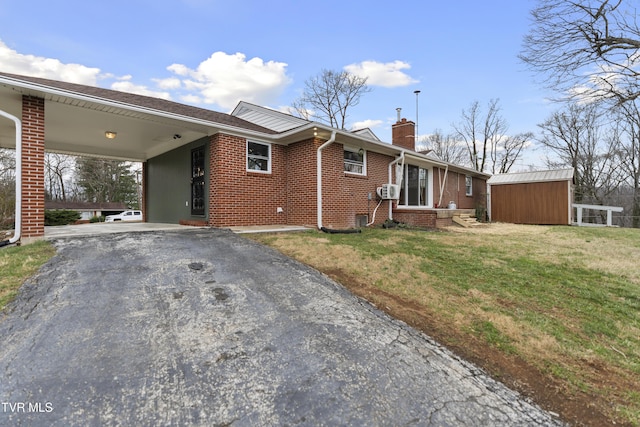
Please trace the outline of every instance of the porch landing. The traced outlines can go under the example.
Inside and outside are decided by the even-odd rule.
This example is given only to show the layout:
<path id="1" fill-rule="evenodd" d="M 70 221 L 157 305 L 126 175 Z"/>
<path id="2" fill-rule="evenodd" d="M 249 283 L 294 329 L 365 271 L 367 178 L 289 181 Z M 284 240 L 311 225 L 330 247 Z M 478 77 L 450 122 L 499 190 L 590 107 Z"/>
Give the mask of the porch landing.
<path id="1" fill-rule="evenodd" d="M 393 218 L 397 220 L 414 226 L 430 228 L 443 228 L 455 225 L 453 218 L 462 216 L 471 217 L 475 217 L 476 213 L 475 209 L 416 209 L 396 208 L 393 212 Z"/>

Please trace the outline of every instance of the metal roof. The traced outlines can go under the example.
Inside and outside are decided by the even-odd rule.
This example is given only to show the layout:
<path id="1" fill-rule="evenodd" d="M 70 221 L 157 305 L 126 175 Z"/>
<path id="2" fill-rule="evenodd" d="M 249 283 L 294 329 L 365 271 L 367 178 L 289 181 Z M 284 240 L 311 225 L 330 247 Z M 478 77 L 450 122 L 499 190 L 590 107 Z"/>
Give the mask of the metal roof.
<path id="1" fill-rule="evenodd" d="M 237 117 L 265 128 L 270 129 L 276 132 L 286 132 L 300 127 L 309 123 L 309 121 L 278 111 L 248 103 L 241 100 L 231 114 L 232 117 Z"/>
<path id="2" fill-rule="evenodd" d="M 568 169 L 538 171 L 501 174 L 492 176 L 487 182 L 490 185 L 492 185 L 526 183 L 545 182 L 573 180 L 574 175 L 574 171 L 573 167 Z"/>

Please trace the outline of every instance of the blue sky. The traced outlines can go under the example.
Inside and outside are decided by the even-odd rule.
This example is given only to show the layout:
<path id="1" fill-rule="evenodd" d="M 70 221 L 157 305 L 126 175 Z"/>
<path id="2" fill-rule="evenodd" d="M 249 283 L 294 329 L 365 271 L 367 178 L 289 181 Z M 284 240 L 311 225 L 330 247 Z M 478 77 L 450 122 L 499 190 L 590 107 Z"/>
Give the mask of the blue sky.
<path id="1" fill-rule="evenodd" d="M 161 97 L 229 113 L 240 99 L 278 109 L 286 107 L 300 94 L 306 80 L 325 69 L 353 71 L 367 76 L 372 92 L 365 95 L 359 105 L 351 110 L 349 124 L 355 127 L 369 126 L 383 141 L 390 141 L 390 126 L 396 119 L 396 108 L 401 106 L 403 117 L 416 121 L 416 90 L 420 90 L 418 122 L 421 136 L 437 128 L 449 133 L 452 123 L 460 121 L 461 111 L 477 99 L 484 106 L 491 98 L 499 98 L 503 116 L 509 124 L 509 133 L 532 131 L 555 109 L 517 56 L 529 24 L 529 11 L 535 6 L 532 0 L 460 0 L 456 1 L 410 0 L 401 2 L 345 1 L 302 2 L 297 0 L 190 0 L 30 1 L 0 0 L 0 71 L 57 79 Z M 531 149 L 518 168 L 523 169 L 543 154 Z"/>

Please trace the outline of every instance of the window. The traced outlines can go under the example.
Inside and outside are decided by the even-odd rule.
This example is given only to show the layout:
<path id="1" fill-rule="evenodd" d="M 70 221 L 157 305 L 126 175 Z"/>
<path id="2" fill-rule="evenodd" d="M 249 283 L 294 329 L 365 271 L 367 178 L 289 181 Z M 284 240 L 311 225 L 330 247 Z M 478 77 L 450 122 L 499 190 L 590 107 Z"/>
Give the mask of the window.
<path id="1" fill-rule="evenodd" d="M 407 206 L 429 206 L 429 188 L 428 184 L 429 178 L 429 170 L 411 165 L 405 165 L 404 178 L 402 184 L 399 204 Z"/>
<path id="2" fill-rule="evenodd" d="M 473 194 L 473 180 L 472 176 L 468 175 L 466 176 L 465 177 L 465 188 L 466 196 L 472 196 Z"/>
<path id="3" fill-rule="evenodd" d="M 357 149 L 344 146 L 344 172 L 362 175 L 366 174 L 366 161 L 365 151 L 362 149 Z"/>
<path id="4" fill-rule="evenodd" d="M 271 156 L 271 147 L 269 144 L 247 141 L 247 171 L 254 171 L 270 173 L 271 169 L 270 154 Z"/>

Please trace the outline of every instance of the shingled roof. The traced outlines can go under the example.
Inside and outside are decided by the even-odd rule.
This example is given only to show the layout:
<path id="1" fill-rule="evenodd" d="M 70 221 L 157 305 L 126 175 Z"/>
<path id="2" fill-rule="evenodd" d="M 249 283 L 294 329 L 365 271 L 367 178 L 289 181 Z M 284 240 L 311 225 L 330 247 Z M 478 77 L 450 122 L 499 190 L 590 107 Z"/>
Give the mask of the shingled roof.
<path id="1" fill-rule="evenodd" d="M 124 107 L 128 105 L 177 115 L 211 122 L 267 134 L 277 134 L 277 132 L 231 115 L 158 98 L 91 86 L 48 79 L 0 72 L 0 77 L 4 77 L 34 84 L 47 88 L 51 88 L 66 92 L 70 95 L 76 94 L 119 103 Z"/>

